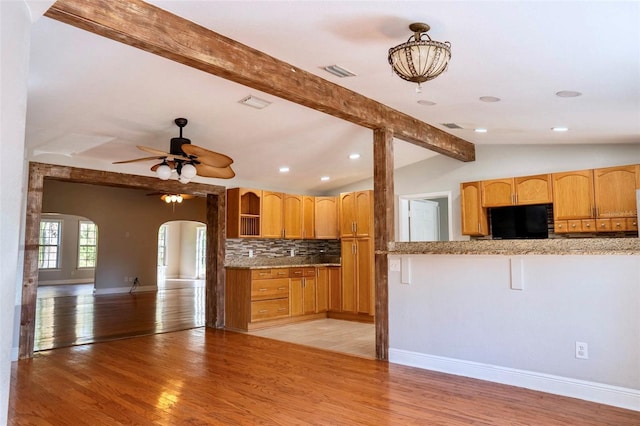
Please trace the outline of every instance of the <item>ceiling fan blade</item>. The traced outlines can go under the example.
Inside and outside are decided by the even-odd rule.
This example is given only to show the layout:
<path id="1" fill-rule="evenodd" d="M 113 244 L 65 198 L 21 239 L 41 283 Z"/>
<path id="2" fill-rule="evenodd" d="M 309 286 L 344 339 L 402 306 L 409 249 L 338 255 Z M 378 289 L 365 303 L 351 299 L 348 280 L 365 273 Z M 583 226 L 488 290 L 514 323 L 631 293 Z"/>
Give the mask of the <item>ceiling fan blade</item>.
<path id="1" fill-rule="evenodd" d="M 167 164 L 172 170 L 175 169 L 175 162 L 173 161 L 167 161 Z M 155 172 L 160 165 L 162 165 L 162 162 L 151 167 L 150 170 Z"/>
<path id="2" fill-rule="evenodd" d="M 222 167 L 213 167 L 206 164 L 195 164 L 198 176 L 216 178 L 225 179 L 229 179 L 235 177 L 235 173 L 230 166 Z"/>
<path id="3" fill-rule="evenodd" d="M 164 156 L 160 157 L 158 156 L 155 156 L 151 157 L 147 157 L 129 160 L 119 161 L 111 163 L 114 164 L 121 164 L 137 162 L 153 160 L 158 160 L 164 158 Z"/>
<path id="4" fill-rule="evenodd" d="M 195 156 L 199 162 L 213 167 L 222 168 L 229 166 L 233 163 L 233 159 L 232 159 L 226 155 L 219 153 L 191 144 L 184 144 L 180 147 L 184 153 L 190 156 Z"/>
<path id="5" fill-rule="evenodd" d="M 141 150 L 149 153 L 154 154 L 163 158 L 177 159 L 186 161 L 190 161 L 190 158 L 179 155 L 174 155 L 154 148 L 137 145 L 137 148 Z"/>

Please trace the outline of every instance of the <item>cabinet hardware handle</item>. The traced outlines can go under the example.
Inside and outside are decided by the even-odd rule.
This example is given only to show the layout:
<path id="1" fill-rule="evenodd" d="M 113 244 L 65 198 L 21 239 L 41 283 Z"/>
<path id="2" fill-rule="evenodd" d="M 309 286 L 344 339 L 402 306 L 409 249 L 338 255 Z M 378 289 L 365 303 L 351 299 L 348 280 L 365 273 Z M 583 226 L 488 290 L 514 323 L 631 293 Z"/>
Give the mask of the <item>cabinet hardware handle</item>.
<path id="1" fill-rule="evenodd" d="M 562 224 L 558 224 L 558 228 L 560 229 L 564 226 Z"/>
<path id="2" fill-rule="evenodd" d="M 586 223 L 585 226 L 588 228 L 590 228 L 590 223 Z"/>
<path id="3" fill-rule="evenodd" d="M 259 310 L 259 313 L 266 313 L 269 311 L 265 309 L 262 310 Z"/>
<path id="4" fill-rule="evenodd" d="M 356 231 L 356 223 L 352 221 L 352 227 L 351 225 L 352 231 L 354 234 Z"/>
<path id="5" fill-rule="evenodd" d="M 285 290 L 288 288 L 284 287 L 279 287 L 278 290 Z"/>
<path id="6" fill-rule="evenodd" d="M 284 311 L 288 308 L 279 308 L 278 311 L 281 312 L 279 311 Z"/>
<path id="7" fill-rule="evenodd" d="M 267 291 L 267 288 L 260 288 L 259 290 L 260 292 Z"/>
<path id="8" fill-rule="evenodd" d="M 575 228 L 576 226 L 576 224 L 572 224 L 572 227 Z"/>
<path id="9" fill-rule="evenodd" d="M 616 226 L 619 227 L 622 225 L 620 223 L 616 223 Z"/>

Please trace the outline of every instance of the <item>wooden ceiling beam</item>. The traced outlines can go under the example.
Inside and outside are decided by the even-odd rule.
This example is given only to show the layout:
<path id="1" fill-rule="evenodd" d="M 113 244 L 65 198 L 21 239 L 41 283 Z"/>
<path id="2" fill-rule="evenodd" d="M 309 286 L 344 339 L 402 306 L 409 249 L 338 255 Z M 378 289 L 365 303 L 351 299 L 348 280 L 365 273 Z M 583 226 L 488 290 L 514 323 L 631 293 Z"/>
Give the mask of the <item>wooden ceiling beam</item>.
<path id="1" fill-rule="evenodd" d="M 105 37 L 124 43 L 252 88 L 331 115 L 370 129 L 390 129 L 397 138 L 465 162 L 475 160 L 475 145 L 350 90 L 214 32 L 206 28 L 140 0 L 59 0 L 44 14 L 49 17 Z"/>

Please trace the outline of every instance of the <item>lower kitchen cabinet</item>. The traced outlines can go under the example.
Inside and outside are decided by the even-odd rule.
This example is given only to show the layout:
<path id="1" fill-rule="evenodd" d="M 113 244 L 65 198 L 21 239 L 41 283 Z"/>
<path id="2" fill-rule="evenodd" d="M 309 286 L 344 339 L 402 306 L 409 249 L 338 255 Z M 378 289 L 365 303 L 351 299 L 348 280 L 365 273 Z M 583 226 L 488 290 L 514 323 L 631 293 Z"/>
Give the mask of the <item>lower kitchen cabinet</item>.
<path id="1" fill-rule="evenodd" d="M 323 283 L 317 284 L 318 274 L 317 269 L 332 269 L 332 268 L 298 267 L 291 268 L 270 268 L 257 269 L 235 268 L 226 268 L 225 305 L 225 324 L 226 328 L 246 331 L 281 324 L 326 316 L 328 300 L 328 282 L 323 279 L 328 275 L 323 272 L 321 276 Z"/>

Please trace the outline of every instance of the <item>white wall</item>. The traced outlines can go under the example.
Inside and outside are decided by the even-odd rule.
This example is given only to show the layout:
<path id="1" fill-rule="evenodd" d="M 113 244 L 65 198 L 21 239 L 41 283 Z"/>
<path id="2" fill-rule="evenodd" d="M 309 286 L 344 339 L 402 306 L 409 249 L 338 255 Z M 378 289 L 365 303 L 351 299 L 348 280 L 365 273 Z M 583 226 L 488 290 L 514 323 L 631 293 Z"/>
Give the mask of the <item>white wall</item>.
<path id="1" fill-rule="evenodd" d="M 205 226 L 204 223 L 192 221 L 173 221 L 167 223 L 167 255 L 166 278 L 171 279 L 181 278 L 184 279 L 196 279 L 196 248 L 197 228 L 201 226 Z"/>
<path id="2" fill-rule="evenodd" d="M 417 255 L 401 257 L 406 277 L 411 276 L 410 284 L 401 284 L 401 272 L 389 272 L 389 314 L 390 356 L 391 361 L 537 389 L 640 410 L 640 256 L 529 256 Z M 575 341 L 587 342 L 589 349 L 589 360 L 575 359 Z M 523 284 L 524 290 L 511 290 L 512 282 Z"/>
<path id="3" fill-rule="evenodd" d="M 25 165 L 24 154 L 24 137 L 25 131 L 28 61 L 31 19 L 29 10 L 25 2 L 0 2 L 0 37 L 1 41 L 0 54 L 1 71 L 0 80 L 1 108 L 0 121 L 0 156 L 3 160 L 0 164 L 0 259 L 0 424 L 5 424 L 7 420 L 11 360 L 15 355 L 12 351 L 15 317 L 19 303 L 19 296 L 16 291 L 22 278 L 22 260 L 24 253 L 20 243 L 23 234 Z"/>

